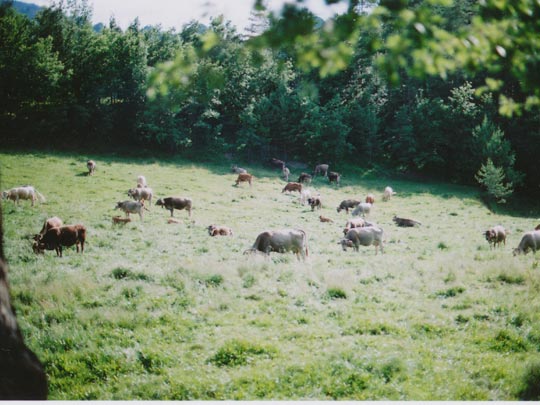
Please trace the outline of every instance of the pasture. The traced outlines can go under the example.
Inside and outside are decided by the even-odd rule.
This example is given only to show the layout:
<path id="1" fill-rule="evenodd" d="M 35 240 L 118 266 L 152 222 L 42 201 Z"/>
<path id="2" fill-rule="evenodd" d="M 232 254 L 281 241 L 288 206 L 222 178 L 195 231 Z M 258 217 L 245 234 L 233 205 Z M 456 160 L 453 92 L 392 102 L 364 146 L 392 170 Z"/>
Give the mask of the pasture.
<path id="1" fill-rule="evenodd" d="M 522 216 L 495 214 L 485 208 L 474 189 L 446 184 L 382 178 L 359 169 L 343 175 L 339 188 L 316 176 L 310 188 L 321 193 L 323 209 L 314 211 L 298 202 L 298 194 L 281 193 L 284 183 L 277 170 L 240 164 L 256 177 L 252 185 L 233 186 L 236 176 L 230 172 L 230 163 L 206 164 L 184 161 L 59 154 L 0 153 L 1 189 L 30 183 L 48 199 L 44 204 L 2 202 L 5 240 L 12 297 L 26 342 L 43 363 L 50 381 L 50 399 L 96 399 L 313 400 L 340 399 L 369 400 L 509 400 L 537 398 L 540 379 L 540 270 L 535 255 L 511 256 L 523 233 L 538 225 L 538 213 Z M 335 209 L 346 198 L 363 198 L 372 192 L 377 200 L 368 218 L 384 228 L 385 253 L 376 255 L 374 247 L 343 251 L 338 243 L 348 215 Z M 127 191 L 143 173 L 156 198 L 185 195 L 194 201 L 191 219 L 184 210 L 173 213 L 180 223 L 168 225 L 169 211 L 151 204 L 142 223 L 136 214 L 126 225 L 112 225 L 111 216 L 124 214 L 113 209 L 118 201 L 128 200 Z M 57 215 L 67 224 L 83 223 L 88 229 L 84 255 L 77 254 L 74 247 L 65 249 L 61 259 L 52 250 L 39 257 L 32 252 L 30 236 L 38 232 L 46 218 Z M 293 254 L 243 255 L 262 230 L 300 227 L 308 233 L 309 259 L 299 262 Z M 511 231 L 504 248 L 490 250 L 482 232 L 499 223 Z M 209 224 L 226 225 L 235 231 L 232 237 L 209 237 L 207 230 Z M 394 215 L 421 221 L 421 227 L 399 228 L 391 221 Z M 381 202 L 382 192 L 388 184 L 398 193 L 389 202 Z M 87 176 L 86 160 L 94 159 L 98 165 L 94 176 Z M 320 214 L 333 219 L 333 223 L 319 222 Z M 295 181 L 300 171 L 292 170 L 290 180 Z"/>

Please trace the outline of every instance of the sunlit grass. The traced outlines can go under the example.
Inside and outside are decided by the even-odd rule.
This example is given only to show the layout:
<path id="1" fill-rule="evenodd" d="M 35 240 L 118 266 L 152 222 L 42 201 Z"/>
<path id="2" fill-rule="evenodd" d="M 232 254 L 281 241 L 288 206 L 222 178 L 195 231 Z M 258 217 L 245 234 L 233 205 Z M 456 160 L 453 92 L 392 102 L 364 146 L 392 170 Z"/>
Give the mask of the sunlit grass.
<path id="1" fill-rule="evenodd" d="M 229 163 L 204 165 L 181 160 L 130 159 L 111 156 L 5 153 L 0 155 L 2 189 L 32 183 L 48 200 L 36 206 L 3 202 L 5 241 L 13 299 L 26 340 L 45 365 L 50 380 L 50 399 L 267 399 L 513 400 L 536 394 L 529 388 L 536 378 L 536 364 L 540 359 L 540 271 L 534 255 L 513 257 L 510 250 L 518 244 L 522 232 L 536 226 L 537 218 L 493 214 L 482 205 L 474 189 L 430 182 L 417 183 L 356 173 L 344 176 L 343 187 L 330 186 L 318 177 L 310 187 L 322 194 L 323 210 L 314 212 L 298 203 L 298 196 L 282 194 L 283 183 L 277 171 L 238 162 L 256 175 L 253 186 L 235 186 Z M 376 255 L 373 247 L 344 252 L 338 244 L 347 216 L 335 209 L 344 198 L 364 198 L 367 193 L 374 193 L 376 202 L 369 218 L 385 229 L 385 254 Z M 193 198 L 193 218 L 183 211 L 174 211 L 179 224 L 166 224 L 170 212 L 152 205 L 142 224 L 136 215 L 125 227 L 111 224 L 116 202 L 128 199 L 126 190 L 135 186 L 137 175 L 144 174 L 156 198 L 175 195 Z M 43 256 L 33 255 L 30 236 L 39 231 L 45 218 L 56 215 L 68 223 L 84 223 L 89 231 L 84 256 L 69 247 L 60 259 L 50 250 Z M 309 257 L 304 263 L 291 254 L 243 255 L 262 230 L 297 226 L 308 231 Z M 481 232 L 498 223 L 512 231 L 505 247 L 490 250 Z M 233 237 L 210 237 L 206 229 L 209 224 L 231 226 Z M 423 225 L 415 228 L 397 228 L 391 219 L 395 215 L 416 219 Z M 390 202 L 381 202 L 382 190 L 390 184 L 398 194 Z M 98 162 L 95 176 L 84 175 L 88 157 Z M 320 223 L 319 214 L 332 218 L 335 223 Z"/>

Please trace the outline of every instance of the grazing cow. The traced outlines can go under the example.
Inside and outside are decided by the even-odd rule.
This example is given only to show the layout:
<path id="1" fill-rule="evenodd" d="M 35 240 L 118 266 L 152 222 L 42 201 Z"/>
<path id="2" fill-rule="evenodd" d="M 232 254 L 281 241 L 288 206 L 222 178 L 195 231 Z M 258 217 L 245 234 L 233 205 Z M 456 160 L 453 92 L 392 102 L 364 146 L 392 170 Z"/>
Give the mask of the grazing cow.
<path id="1" fill-rule="evenodd" d="M 88 160 L 87 163 L 88 175 L 90 176 L 94 174 L 96 167 L 96 162 L 92 160 Z"/>
<path id="2" fill-rule="evenodd" d="M 370 203 L 368 203 L 360 202 L 353 211 L 352 214 L 354 216 L 361 215 L 364 217 L 368 214 L 370 213 L 372 206 Z"/>
<path id="3" fill-rule="evenodd" d="M 210 236 L 219 236 L 217 235 L 226 236 L 230 236 L 234 235 L 232 229 L 226 226 L 221 226 L 211 225 L 209 226 L 208 227 L 208 231 Z"/>
<path id="4" fill-rule="evenodd" d="M 147 187 L 141 187 L 139 188 L 133 188 L 128 190 L 127 195 L 137 201 L 148 201 L 150 207 L 152 199 L 153 195 L 153 191 L 151 188 Z"/>
<path id="5" fill-rule="evenodd" d="M 131 222 L 131 218 L 127 217 L 128 218 L 122 218 L 119 216 L 114 216 L 113 215 L 112 220 L 113 225 L 118 224 L 124 225 L 129 222 Z"/>
<path id="6" fill-rule="evenodd" d="M 305 231 L 298 229 L 285 229 L 274 231 L 268 230 L 260 233 L 252 247 L 244 252 L 244 254 L 252 253 L 258 251 L 262 252 L 268 256 L 272 251 L 282 253 L 291 251 L 297 255 L 298 261 L 301 255 L 304 260 L 308 253 L 307 235 Z"/>
<path id="7" fill-rule="evenodd" d="M 329 166 L 328 164 L 320 164 L 316 165 L 313 175 L 314 176 L 320 174 L 324 177 L 326 177 L 328 172 Z"/>
<path id="8" fill-rule="evenodd" d="M 31 205 L 34 206 L 35 201 L 39 198 L 41 202 L 45 202 L 45 197 L 40 193 L 32 186 L 26 185 L 27 186 L 16 187 L 2 192 L 2 199 L 8 199 L 13 200 L 15 204 L 19 205 L 19 200 L 31 200 Z"/>
<path id="9" fill-rule="evenodd" d="M 325 217 L 321 215 L 319 216 L 320 222 L 334 223 L 333 222 L 333 220 L 327 217 Z"/>
<path id="10" fill-rule="evenodd" d="M 117 207 L 116 205 L 115 209 L 119 209 L 123 211 L 129 219 L 130 213 L 137 214 L 140 216 L 141 221 L 143 221 L 143 213 L 145 209 L 148 210 L 144 206 L 144 201 L 131 201 L 127 200 L 122 202 L 117 202 Z"/>
<path id="11" fill-rule="evenodd" d="M 362 218 L 353 218 L 349 220 L 348 220 L 343 231 L 345 236 L 346 234 L 347 236 L 348 231 L 353 228 L 358 228 L 363 227 L 367 225 L 365 220 Z"/>
<path id="12" fill-rule="evenodd" d="M 289 181 L 290 170 L 285 166 L 283 166 L 282 169 L 282 175 L 285 181 Z"/>
<path id="13" fill-rule="evenodd" d="M 338 185 L 340 184 L 340 179 L 341 175 L 339 173 L 335 172 L 328 172 L 327 178 L 328 176 L 329 183 L 332 183 L 335 182 L 337 186 Z"/>
<path id="14" fill-rule="evenodd" d="M 380 227 L 370 226 L 366 227 L 354 228 L 350 229 L 342 240 L 337 244 L 341 244 L 344 251 L 346 251 L 347 247 L 351 247 L 358 251 L 359 251 L 359 246 L 369 246 L 374 245 L 376 254 L 378 253 L 378 246 L 383 254 L 383 231 Z"/>
<path id="15" fill-rule="evenodd" d="M 282 193 L 286 192 L 292 192 L 296 191 L 300 193 L 302 192 L 302 184 L 293 182 L 288 182 L 282 190 Z"/>
<path id="16" fill-rule="evenodd" d="M 311 210 L 313 211 L 316 209 L 314 208 L 321 209 L 322 207 L 322 203 L 320 197 L 315 197 L 311 198 L 308 198 L 308 203 L 311 207 Z"/>
<path id="17" fill-rule="evenodd" d="M 341 210 L 345 210 L 347 214 L 349 213 L 349 209 L 353 209 L 361 203 L 361 201 L 357 200 L 347 199 L 349 200 L 343 200 L 338 207 L 337 210 L 338 214 Z"/>
<path id="18" fill-rule="evenodd" d="M 393 219 L 397 226 L 402 227 L 413 227 L 416 225 L 421 225 L 421 223 L 415 220 L 404 218 L 400 218 L 396 216 L 394 216 Z"/>
<path id="19" fill-rule="evenodd" d="M 382 200 L 384 201 L 388 201 L 390 200 L 392 196 L 396 194 L 390 186 L 387 186 L 384 191 L 383 194 Z"/>
<path id="20" fill-rule="evenodd" d="M 57 256 L 62 257 L 62 246 L 69 247 L 75 245 L 78 253 L 80 244 L 81 255 L 84 251 L 84 245 L 86 237 L 86 228 L 80 224 L 75 225 L 68 225 L 49 229 L 39 241 L 39 249 L 56 250 Z"/>
<path id="21" fill-rule="evenodd" d="M 34 241 L 32 246 L 34 253 L 39 254 L 43 254 L 44 250 L 40 248 L 40 241 L 45 234 L 49 229 L 62 226 L 63 222 L 60 218 L 56 217 L 51 217 L 45 221 L 42 228 L 40 232 L 33 237 Z"/>
<path id="22" fill-rule="evenodd" d="M 540 247 L 540 231 L 536 230 L 534 231 L 530 231 L 525 233 L 522 238 L 517 248 L 516 247 L 513 251 L 514 256 L 518 254 L 527 254 L 529 250 L 532 250 L 534 254 Z"/>
<path id="23" fill-rule="evenodd" d="M 173 217 L 173 210 L 175 209 L 179 210 L 186 209 L 188 212 L 189 217 L 191 217 L 192 203 L 191 198 L 177 197 L 165 197 L 167 198 L 158 199 L 156 203 L 157 206 L 161 206 L 171 211 L 171 217 Z"/>
<path id="24" fill-rule="evenodd" d="M 239 183 L 246 182 L 248 182 L 251 188 L 253 176 L 251 174 L 245 173 L 239 173 L 235 183 L 236 187 L 237 185 L 238 187 Z"/>
<path id="25" fill-rule="evenodd" d="M 300 183 L 304 183 L 308 184 L 311 183 L 312 179 L 312 176 L 307 173 L 303 172 L 302 172 L 299 177 L 297 182 Z"/>
<path id="26" fill-rule="evenodd" d="M 137 188 L 142 188 L 147 187 L 147 184 L 145 176 L 141 175 L 139 175 L 137 179 Z"/>
<path id="27" fill-rule="evenodd" d="M 9 271 L 4 252 L 4 237 L 2 224 L 0 219 L 0 366 L 0 396 L 3 401 L 19 401 L 24 400 L 43 401 L 47 399 L 48 391 L 47 378 L 42 365 L 36 355 L 29 349 L 24 340 L 23 330 L 19 328 L 15 312 L 15 308 L 11 300 L 11 295 L 9 285 Z M 30 293 L 31 289 L 20 286 L 20 291 Z M 1 205 L 0 206 L 0 218 L 2 218 Z"/>
<path id="28" fill-rule="evenodd" d="M 247 170 L 237 166 L 238 165 L 233 165 L 231 168 L 232 172 L 236 174 L 242 174 L 247 173 Z"/>
<path id="29" fill-rule="evenodd" d="M 365 202 L 367 203 L 374 204 L 375 200 L 374 196 L 372 195 L 374 194 L 368 194 L 366 197 Z"/>
<path id="30" fill-rule="evenodd" d="M 490 249 L 499 246 L 501 242 L 505 245 L 506 241 L 507 232 L 503 226 L 497 225 L 484 232 L 484 235 L 489 244 Z"/>

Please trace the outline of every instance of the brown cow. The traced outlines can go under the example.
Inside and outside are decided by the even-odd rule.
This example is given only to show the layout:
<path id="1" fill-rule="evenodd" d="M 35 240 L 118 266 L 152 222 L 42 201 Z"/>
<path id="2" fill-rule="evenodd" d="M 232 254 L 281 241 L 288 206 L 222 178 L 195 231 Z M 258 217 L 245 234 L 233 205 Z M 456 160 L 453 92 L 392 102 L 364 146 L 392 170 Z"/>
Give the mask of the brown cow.
<path id="1" fill-rule="evenodd" d="M 246 173 L 239 173 L 235 183 L 236 187 L 237 185 L 238 187 L 239 183 L 246 182 L 248 182 L 250 187 L 251 187 L 252 183 L 253 175 Z"/>
<path id="2" fill-rule="evenodd" d="M 307 173 L 303 172 L 302 172 L 299 177 L 297 182 L 300 183 L 304 183 L 308 184 L 311 183 L 312 179 L 312 176 Z"/>
<path id="3" fill-rule="evenodd" d="M 69 247 L 75 245 L 78 253 L 79 251 L 79 243 L 81 248 L 81 253 L 84 253 L 84 245 L 86 237 L 86 228 L 80 224 L 75 225 L 67 225 L 65 226 L 52 228 L 47 231 L 39 241 L 39 249 L 56 250 L 57 256 L 62 257 L 62 246 Z"/>
<path id="4" fill-rule="evenodd" d="M 506 240 L 507 232 L 504 227 L 498 225 L 491 228 L 484 232 L 484 235 L 489 244 L 490 248 L 500 246 L 501 241 L 505 246 Z"/>
<path id="5" fill-rule="evenodd" d="M 292 192 L 296 191 L 300 193 L 302 192 L 302 184 L 293 182 L 290 182 L 286 184 L 282 191 L 282 193 L 286 192 Z"/>
<path id="6" fill-rule="evenodd" d="M 192 202 L 191 198 L 177 197 L 168 197 L 164 198 L 157 199 L 156 206 L 161 206 L 171 211 L 171 217 L 173 217 L 173 213 L 174 209 L 180 210 L 185 209 L 188 211 L 188 214 L 191 218 Z"/>
<path id="7" fill-rule="evenodd" d="M 39 243 L 41 239 L 49 229 L 62 226 L 63 222 L 60 218 L 56 217 L 51 217 L 45 221 L 43 226 L 40 232 L 33 237 L 34 241 L 32 248 L 33 248 L 34 253 L 39 254 L 43 254 L 44 250 L 39 248 Z"/>
<path id="8" fill-rule="evenodd" d="M 311 198 L 308 198 L 308 203 L 310 206 L 312 211 L 316 210 L 315 209 L 315 208 L 320 209 L 322 208 L 322 203 L 320 197 L 315 197 Z"/>
<path id="9" fill-rule="evenodd" d="M 226 236 L 230 236 L 234 235 L 232 229 L 226 226 L 221 226 L 211 225 L 209 226 L 208 227 L 208 231 L 210 236 L 219 236 L 217 235 Z"/>
<path id="10" fill-rule="evenodd" d="M 129 222 L 131 222 L 131 218 L 127 217 L 128 218 L 123 218 L 119 216 L 113 216 L 112 219 L 113 226 L 115 224 L 120 224 L 124 225 Z"/>
<path id="11" fill-rule="evenodd" d="M 320 222 L 324 222 L 333 223 L 333 220 L 327 217 L 325 217 L 321 215 L 319 216 Z"/>
<path id="12" fill-rule="evenodd" d="M 335 182 L 338 186 L 340 182 L 340 178 L 341 176 L 339 173 L 330 171 L 332 172 L 329 172 L 327 178 L 328 176 L 329 183 Z"/>
<path id="13" fill-rule="evenodd" d="M 365 202 L 367 203 L 374 204 L 375 200 L 374 195 L 372 194 L 368 194 L 366 197 Z"/>

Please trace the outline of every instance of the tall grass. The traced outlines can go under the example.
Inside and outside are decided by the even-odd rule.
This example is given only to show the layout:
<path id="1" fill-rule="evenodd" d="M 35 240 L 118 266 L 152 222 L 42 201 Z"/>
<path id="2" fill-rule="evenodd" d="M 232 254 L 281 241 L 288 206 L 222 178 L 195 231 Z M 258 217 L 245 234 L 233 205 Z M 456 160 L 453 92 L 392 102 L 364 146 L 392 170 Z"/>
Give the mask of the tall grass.
<path id="1" fill-rule="evenodd" d="M 531 365 L 540 361 L 540 279 L 537 260 L 533 255 L 512 257 L 511 248 L 517 246 L 522 232 L 536 226 L 537 214 L 526 217 L 492 213 L 484 207 L 473 189 L 432 182 L 417 183 L 356 173 L 344 176 L 342 187 L 330 186 L 320 178 L 315 178 L 311 188 L 321 193 L 324 208 L 319 213 L 299 204 L 297 196 L 282 194 L 283 182 L 274 171 L 261 167 L 247 167 L 256 177 L 253 187 L 236 186 L 228 164 L 206 164 L 184 161 L 38 153 L 0 153 L 1 189 L 32 183 L 48 200 L 34 207 L 3 202 L 5 241 L 13 300 L 26 341 L 44 363 L 50 381 L 50 399 L 267 399 L 512 400 L 531 397 Z M 370 217 L 385 230 L 385 254 L 375 255 L 374 247 L 344 252 L 338 244 L 347 216 L 334 210 L 343 198 L 363 198 L 369 192 L 378 198 Z M 174 212 L 181 224 L 167 224 L 168 211 L 152 206 L 142 222 L 136 217 L 123 227 L 111 224 L 115 203 L 129 198 L 125 194 L 142 173 L 158 197 L 173 195 L 192 197 L 194 207 L 192 219 L 183 211 Z M 51 251 L 40 257 L 33 254 L 29 236 L 39 231 L 45 218 L 56 215 L 68 223 L 83 223 L 88 227 L 87 246 L 82 256 L 69 247 L 60 259 Z M 291 254 L 242 255 L 262 230 L 298 226 L 308 232 L 310 256 L 304 263 Z M 499 222 L 512 232 L 503 248 L 490 250 L 481 232 Z M 233 228 L 234 237 L 209 237 L 206 226 L 219 223 Z M 397 228 L 392 221 L 393 214 L 418 220 L 424 225 L 416 228 Z M 399 193 L 390 202 L 381 202 L 382 189 L 389 184 Z M 98 166 L 95 176 L 84 176 L 86 159 L 96 159 Z M 319 214 L 332 218 L 335 223 L 320 223 Z"/>

